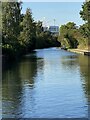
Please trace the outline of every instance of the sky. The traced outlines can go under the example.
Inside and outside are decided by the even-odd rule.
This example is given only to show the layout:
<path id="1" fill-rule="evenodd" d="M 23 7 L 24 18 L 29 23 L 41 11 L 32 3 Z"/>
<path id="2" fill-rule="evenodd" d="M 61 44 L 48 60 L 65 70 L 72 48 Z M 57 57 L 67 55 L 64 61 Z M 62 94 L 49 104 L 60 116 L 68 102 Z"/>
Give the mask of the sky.
<path id="1" fill-rule="evenodd" d="M 22 7 L 22 13 L 25 13 L 26 9 L 29 8 L 32 10 L 32 15 L 35 21 L 39 21 L 37 20 L 43 21 L 43 25 L 45 26 L 52 25 L 56 25 L 60 26 L 69 22 L 74 22 L 78 25 L 80 25 L 84 23 L 84 21 L 80 18 L 80 14 L 79 13 L 82 8 L 82 6 L 83 2 L 23 2 Z"/>

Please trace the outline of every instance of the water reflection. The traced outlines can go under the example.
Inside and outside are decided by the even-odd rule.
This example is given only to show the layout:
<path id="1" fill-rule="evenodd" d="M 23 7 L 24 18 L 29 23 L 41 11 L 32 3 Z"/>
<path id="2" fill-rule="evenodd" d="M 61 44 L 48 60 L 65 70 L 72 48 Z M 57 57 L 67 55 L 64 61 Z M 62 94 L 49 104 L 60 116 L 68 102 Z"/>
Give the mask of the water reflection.
<path id="1" fill-rule="evenodd" d="M 90 102 L 90 73 L 89 75 L 90 67 L 90 57 L 84 56 L 80 56 L 79 58 L 79 62 L 80 68 L 81 76 L 83 83 L 82 81 L 84 90 L 86 93 L 86 97 L 88 98 L 89 104 Z"/>
<path id="2" fill-rule="evenodd" d="M 34 87 L 34 83 L 35 77 L 37 73 L 37 61 L 36 54 L 34 53 L 24 57 L 19 63 L 15 63 L 15 64 L 11 66 L 11 65 L 8 67 L 10 68 L 5 71 L 4 69 L 3 76 L 2 75 L 3 79 L 3 81 L 2 79 L 3 85 L 2 93 L 3 95 L 3 114 L 4 118 L 5 116 L 10 118 L 11 117 L 10 115 L 11 113 L 13 118 L 14 117 L 20 115 L 20 113 L 22 113 L 20 106 L 23 106 L 20 104 L 24 104 L 22 100 L 22 99 L 26 98 L 26 92 L 28 92 L 28 89 L 31 89 Z M 33 93 L 32 90 L 30 90 L 29 96 L 30 95 L 32 99 L 33 97 L 32 98 Z M 32 102 L 34 101 L 33 99 Z M 28 86 L 30 87 L 27 87 Z"/>
<path id="3" fill-rule="evenodd" d="M 72 55 L 62 57 L 62 64 L 65 69 L 69 69 L 71 71 L 77 68 L 78 66 L 78 55 L 76 54 Z"/>
<path id="4" fill-rule="evenodd" d="M 79 61 L 80 69 L 82 84 L 83 88 L 88 102 L 87 105 L 88 103 L 88 116 L 90 119 L 90 113 L 89 115 L 90 111 L 90 71 L 89 73 L 90 69 L 90 57 L 84 56 L 79 56 Z"/>
<path id="5" fill-rule="evenodd" d="M 88 65 L 87 63 L 87 59 L 85 56 L 81 56 L 76 54 L 64 51 L 55 48 L 53 49 L 49 49 L 37 50 L 35 51 L 31 54 L 25 56 L 20 62 L 16 63 L 8 68 L 9 69 L 3 70 L 3 84 L 2 88 L 3 94 L 3 117 L 10 118 L 34 118 L 32 117 L 41 118 L 67 118 L 69 117 L 74 118 L 87 117 L 87 102 L 88 92 L 88 87 L 87 89 L 88 83 L 87 81 L 88 77 L 88 70 L 86 70 Z"/>
<path id="6" fill-rule="evenodd" d="M 66 56 L 62 58 L 62 64 L 66 70 L 67 66 L 69 68 L 67 69 L 74 70 L 78 67 L 79 70 L 80 68 L 80 77 L 82 81 L 82 84 L 84 92 L 88 102 L 89 103 L 87 103 L 89 107 L 90 103 L 90 73 L 89 75 L 90 67 L 90 57 L 81 55 L 76 56 L 78 55 L 73 55 L 75 56 Z"/>

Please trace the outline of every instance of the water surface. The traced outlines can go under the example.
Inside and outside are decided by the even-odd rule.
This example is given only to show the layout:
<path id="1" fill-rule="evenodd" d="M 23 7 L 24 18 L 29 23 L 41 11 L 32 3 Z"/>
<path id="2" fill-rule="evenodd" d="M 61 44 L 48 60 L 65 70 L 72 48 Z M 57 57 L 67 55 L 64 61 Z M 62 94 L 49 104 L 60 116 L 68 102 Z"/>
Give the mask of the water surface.
<path id="1" fill-rule="evenodd" d="M 89 97 L 88 93 L 89 93 L 88 85 L 90 85 L 88 82 L 89 75 L 88 72 L 88 62 L 89 58 L 85 56 L 73 53 L 58 49 L 59 48 L 51 48 L 47 49 L 44 49 L 36 50 L 32 53 L 22 58 L 22 60 L 17 63 L 15 63 L 7 68 L 3 70 L 2 91 L 2 104 L 3 102 L 2 108 L 3 118 L 87 118 L 88 116 L 88 105 Z"/>

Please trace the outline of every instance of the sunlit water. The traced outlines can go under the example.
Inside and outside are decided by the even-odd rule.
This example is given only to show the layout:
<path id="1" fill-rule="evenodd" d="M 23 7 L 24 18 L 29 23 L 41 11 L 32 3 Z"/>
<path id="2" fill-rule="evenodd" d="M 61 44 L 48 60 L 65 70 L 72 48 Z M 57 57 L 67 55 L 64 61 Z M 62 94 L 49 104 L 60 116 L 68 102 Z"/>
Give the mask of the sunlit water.
<path id="1" fill-rule="evenodd" d="M 26 55 L 21 61 L 10 66 L 6 69 L 3 70 L 2 91 L 2 110 L 3 118 L 87 118 L 88 116 L 88 76 L 89 78 L 88 71 L 88 57 L 84 56 L 58 49 L 59 48 L 48 48 L 50 49 L 46 49 L 36 50 L 32 53 L 30 55 Z"/>

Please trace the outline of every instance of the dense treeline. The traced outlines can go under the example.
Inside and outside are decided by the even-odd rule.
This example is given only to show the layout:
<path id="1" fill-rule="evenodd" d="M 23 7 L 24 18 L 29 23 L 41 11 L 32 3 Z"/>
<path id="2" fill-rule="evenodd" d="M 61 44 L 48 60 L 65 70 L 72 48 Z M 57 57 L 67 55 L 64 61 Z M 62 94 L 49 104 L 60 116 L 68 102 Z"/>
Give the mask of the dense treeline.
<path id="1" fill-rule="evenodd" d="M 35 22 L 33 18 L 31 9 L 27 8 L 26 12 L 25 14 L 21 14 L 22 7 L 22 3 L 20 2 L 3 2 L 2 5 L 2 44 L 2 52 L 4 56 L 8 56 L 8 58 L 15 58 L 21 55 L 28 53 L 37 48 L 43 48 L 59 46 L 61 42 L 61 45 L 66 47 L 69 48 L 83 48 L 81 49 L 88 48 L 90 45 L 90 1 L 88 2 L 83 3 L 82 8 L 81 12 L 80 10 L 80 15 L 81 17 L 85 22 L 86 23 L 78 27 L 74 22 L 69 22 L 66 24 L 65 25 L 61 25 L 60 30 L 60 34 L 57 42 L 57 37 L 52 35 L 49 31 L 44 32 L 41 21 Z M 1 11 L 0 13 L 1 15 Z"/>
<path id="2" fill-rule="evenodd" d="M 35 48 L 42 48 L 53 47 L 57 47 L 55 46 L 59 47 L 60 46 L 60 42 L 58 42 L 57 37 L 58 36 L 54 36 L 48 31 L 43 32 L 45 31 L 43 31 L 42 22 L 38 21 L 36 24 L 36 39 L 37 37 L 36 41 Z"/>
<path id="3" fill-rule="evenodd" d="M 22 7 L 22 3 L 20 2 L 3 2 L 2 5 L 2 37 L 2 49 L 3 55 L 8 56 L 8 58 L 15 58 L 19 56 L 27 53 L 30 52 L 36 48 L 43 48 L 55 46 L 60 46 L 60 44 L 57 40 L 57 37 L 53 36 L 52 35 L 49 31 L 45 32 L 43 31 L 42 22 L 38 21 L 39 22 L 35 22 L 32 16 L 31 8 L 30 10 L 28 7 L 25 14 L 21 14 Z"/>
<path id="4" fill-rule="evenodd" d="M 80 12 L 80 16 L 85 22 L 86 23 L 80 26 L 78 26 L 73 22 L 68 22 L 67 24 L 63 25 L 62 24 L 60 28 L 60 32 L 59 41 L 60 41 L 62 46 L 64 46 L 68 48 L 77 48 L 86 49 L 86 48 L 88 49 L 90 45 L 90 1 L 88 2 L 83 3 L 82 8 L 82 10 Z"/>

